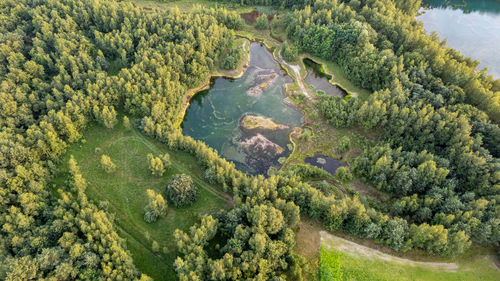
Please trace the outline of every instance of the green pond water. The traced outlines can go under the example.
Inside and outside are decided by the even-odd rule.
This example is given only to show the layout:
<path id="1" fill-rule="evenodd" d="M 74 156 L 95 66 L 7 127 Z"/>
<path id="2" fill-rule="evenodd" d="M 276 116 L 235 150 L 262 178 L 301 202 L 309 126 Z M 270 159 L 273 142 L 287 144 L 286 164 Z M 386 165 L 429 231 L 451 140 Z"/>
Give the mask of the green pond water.
<path id="1" fill-rule="evenodd" d="M 463 0 L 424 0 L 422 10 L 423 14 L 416 18 L 424 23 L 424 27 L 427 33 L 435 31 L 440 35 L 441 39 L 447 39 L 447 45 L 458 50 L 463 54 L 472 58 L 480 61 L 479 70 L 488 67 L 488 73 L 492 75 L 496 79 L 500 78 L 500 1 L 496 0 L 475 0 L 471 1 Z"/>
<path id="2" fill-rule="evenodd" d="M 342 97 L 348 94 L 341 88 L 337 86 L 330 83 L 329 81 L 332 77 L 328 74 L 323 71 L 321 64 L 317 63 L 312 60 L 308 58 L 304 58 L 303 61 L 307 71 L 307 75 L 304 81 L 307 85 L 313 85 L 315 91 L 323 91 L 325 94 L 330 95 L 338 96 Z"/>
<path id="3" fill-rule="evenodd" d="M 273 58 L 271 53 L 259 43 L 251 43 L 250 48 L 250 58 L 248 66 L 243 76 L 237 79 L 217 78 L 212 80 L 212 84 L 210 88 L 197 94 L 192 100 L 182 124 L 184 134 L 203 141 L 208 145 L 218 151 L 219 155 L 230 161 L 234 162 L 237 168 L 250 174 L 265 174 L 271 166 L 279 167 L 282 160 L 290 154 L 289 134 L 295 126 L 301 126 L 302 112 L 285 102 L 284 84 L 292 81 L 290 77 L 283 75 L 279 65 Z M 275 122 L 286 125 L 279 129 L 271 130 L 261 128 L 248 130 L 240 126 L 240 120 L 247 114 L 257 115 L 273 119 Z"/>

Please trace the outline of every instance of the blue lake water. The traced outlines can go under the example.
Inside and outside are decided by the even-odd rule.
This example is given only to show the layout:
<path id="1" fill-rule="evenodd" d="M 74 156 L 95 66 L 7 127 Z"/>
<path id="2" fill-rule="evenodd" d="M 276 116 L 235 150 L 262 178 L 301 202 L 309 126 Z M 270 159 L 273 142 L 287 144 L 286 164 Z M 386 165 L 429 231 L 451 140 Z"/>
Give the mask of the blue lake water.
<path id="1" fill-rule="evenodd" d="M 430 33 L 435 30 L 440 36 L 442 40 L 446 38 L 448 46 L 457 49 L 463 54 L 472 58 L 480 61 L 479 70 L 488 67 L 488 73 L 492 75 L 496 79 L 500 78 L 500 1 L 494 0 L 479 0 L 471 1 L 461 0 L 435 1 L 423 0 L 424 8 L 420 9 L 423 14 L 416 18 L 423 22 L 426 33 Z"/>

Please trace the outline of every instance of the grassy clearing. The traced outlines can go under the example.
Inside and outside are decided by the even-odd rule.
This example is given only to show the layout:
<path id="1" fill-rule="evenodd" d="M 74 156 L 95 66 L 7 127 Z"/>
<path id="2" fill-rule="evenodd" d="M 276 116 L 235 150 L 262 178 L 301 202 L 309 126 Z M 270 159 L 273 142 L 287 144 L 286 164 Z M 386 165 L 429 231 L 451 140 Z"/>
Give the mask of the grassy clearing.
<path id="1" fill-rule="evenodd" d="M 321 280 L 355 280 L 359 281 L 368 280 L 372 281 L 383 280 L 410 280 L 427 281 L 439 280 L 462 281 L 480 281 L 499 280 L 500 276 L 500 272 L 492 260 L 490 255 L 486 255 L 464 256 L 451 263 L 435 262 L 417 262 L 389 255 L 374 249 L 357 244 L 323 232 L 321 234 L 321 245 L 320 264 Z"/>
<path id="2" fill-rule="evenodd" d="M 194 223 L 198 222 L 201 215 L 214 212 L 222 208 L 229 207 L 229 203 L 226 195 L 219 191 L 217 187 L 208 184 L 202 180 L 202 169 L 197 163 L 196 159 L 190 155 L 182 152 L 167 150 L 164 145 L 142 134 L 134 129 L 127 130 L 120 123 L 112 130 L 96 125 L 90 127 L 84 135 L 87 140 L 83 143 L 77 143 L 70 147 L 59 167 L 58 175 L 54 180 L 55 186 L 59 187 L 63 185 L 67 177 L 68 170 L 67 163 L 71 154 L 75 157 L 88 184 L 87 193 L 88 197 L 96 203 L 107 207 L 108 211 L 115 216 L 115 222 L 119 235 L 124 238 L 137 266 L 140 270 L 156 280 L 176 280 L 176 275 L 172 267 L 176 254 L 173 233 L 176 228 L 186 230 Z M 151 225 L 143 220 L 144 208 L 147 204 L 146 189 L 154 189 L 165 197 L 165 188 L 167 183 L 172 176 L 179 173 L 184 173 L 190 175 L 200 191 L 198 199 L 192 206 L 177 208 L 169 203 L 167 215 Z M 148 170 L 147 157 L 148 152 L 157 155 L 169 152 L 172 165 L 162 177 L 152 176 Z M 106 174 L 100 164 L 100 157 L 102 153 L 109 155 L 116 166 L 116 171 L 110 174 Z M 158 242 L 160 246 L 160 252 L 154 253 L 152 247 L 152 241 Z"/>
<path id="3" fill-rule="evenodd" d="M 238 4 L 232 3 L 222 3 L 213 1 L 195 0 L 173 0 L 162 2 L 151 0 L 129 0 L 136 5 L 146 10 L 154 9 L 179 8 L 179 10 L 184 12 L 188 12 L 193 10 L 195 6 L 200 5 L 211 8 L 220 7 L 222 6 L 232 10 L 235 10 L 242 13 L 252 11 L 255 7 L 242 6 Z"/>

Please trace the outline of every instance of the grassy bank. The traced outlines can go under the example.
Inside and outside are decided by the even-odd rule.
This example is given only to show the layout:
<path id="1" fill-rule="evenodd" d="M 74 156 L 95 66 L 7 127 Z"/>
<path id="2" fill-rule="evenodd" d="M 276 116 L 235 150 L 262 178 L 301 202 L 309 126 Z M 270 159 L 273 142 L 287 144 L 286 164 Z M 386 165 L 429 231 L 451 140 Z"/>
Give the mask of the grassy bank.
<path id="1" fill-rule="evenodd" d="M 446 281 L 479 281 L 500 280 L 500 272 L 496 267 L 489 255 L 477 255 L 473 257 L 464 256 L 452 262 L 418 262 L 389 255 L 374 249 L 360 245 L 354 243 L 326 233 L 322 231 L 321 236 L 320 269 L 321 281 L 346 280 L 353 280 L 362 281 L 366 280 L 375 281 L 395 280 L 402 281 L 410 280 L 427 281 L 441 280 Z"/>

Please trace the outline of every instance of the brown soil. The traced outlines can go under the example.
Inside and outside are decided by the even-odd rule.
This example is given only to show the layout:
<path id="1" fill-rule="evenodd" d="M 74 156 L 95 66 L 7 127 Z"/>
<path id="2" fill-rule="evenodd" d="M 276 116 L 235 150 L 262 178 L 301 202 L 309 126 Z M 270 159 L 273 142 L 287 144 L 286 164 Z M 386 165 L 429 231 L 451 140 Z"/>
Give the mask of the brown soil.
<path id="1" fill-rule="evenodd" d="M 260 16 L 260 13 L 256 11 L 254 11 L 250 12 L 241 14 L 240 15 L 244 20 L 246 24 L 251 25 L 255 23 L 257 18 Z M 273 15 L 268 15 L 268 22 L 271 22 L 274 17 Z"/>
<path id="2" fill-rule="evenodd" d="M 257 18 L 258 18 L 260 14 L 258 12 L 254 11 L 248 13 L 244 13 L 240 15 L 245 21 L 245 23 L 250 25 L 255 23 Z"/>

